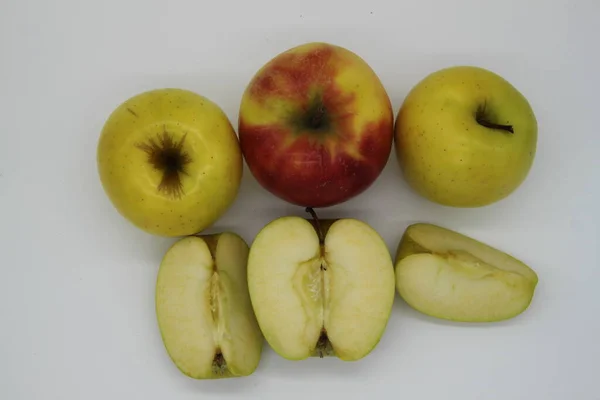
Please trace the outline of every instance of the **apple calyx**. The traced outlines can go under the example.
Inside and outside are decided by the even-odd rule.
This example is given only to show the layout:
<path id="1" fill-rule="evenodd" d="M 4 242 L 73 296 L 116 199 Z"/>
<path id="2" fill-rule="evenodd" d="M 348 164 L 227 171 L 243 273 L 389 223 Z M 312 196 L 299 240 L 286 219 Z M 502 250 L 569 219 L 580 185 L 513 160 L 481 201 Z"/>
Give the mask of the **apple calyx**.
<path id="1" fill-rule="evenodd" d="M 230 374 L 224 357 L 222 354 L 220 349 L 217 349 L 212 364 L 212 371 L 215 375 L 223 377 L 231 375 Z"/>
<path id="2" fill-rule="evenodd" d="M 310 100 L 307 107 L 303 109 L 293 117 L 294 124 L 301 132 L 306 131 L 316 133 L 324 133 L 328 131 L 331 126 L 331 121 L 327 110 L 321 97 L 322 96 L 317 96 Z"/>
<path id="3" fill-rule="evenodd" d="M 477 123 L 482 126 L 492 129 L 505 131 L 514 134 L 514 130 L 512 125 L 500 124 L 491 121 L 491 117 L 487 109 L 487 103 L 483 103 L 483 104 L 479 106 L 475 114 L 475 118 Z"/>
<path id="4" fill-rule="evenodd" d="M 329 123 L 327 117 L 327 113 L 325 108 L 323 104 L 319 101 L 314 103 L 308 110 L 306 116 L 306 125 L 313 130 L 319 130 L 326 129 Z"/>
<path id="5" fill-rule="evenodd" d="M 180 198 L 183 193 L 183 185 L 181 179 L 181 174 L 186 174 L 185 166 L 193 161 L 188 153 L 183 150 L 183 145 L 186 137 L 185 133 L 178 142 L 177 142 L 169 132 L 163 126 L 163 132 L 158 135 L 158 140 L 151 138 L 144 143 L 138 144 L 137 147 L 148 155 L 148 161 L 154 168 L 162 173 L 162 177 L 157 189 L 169 196 L 175 198 Z"/>
<path id="6" fill-rule="evenodd" d="M 314 352 L 312 356 L 322 358 L 332 356 L 336 356 L 331 343 L 328 338 L 326 330 L 323 328 L 320 335 L 315 348 Z"/>

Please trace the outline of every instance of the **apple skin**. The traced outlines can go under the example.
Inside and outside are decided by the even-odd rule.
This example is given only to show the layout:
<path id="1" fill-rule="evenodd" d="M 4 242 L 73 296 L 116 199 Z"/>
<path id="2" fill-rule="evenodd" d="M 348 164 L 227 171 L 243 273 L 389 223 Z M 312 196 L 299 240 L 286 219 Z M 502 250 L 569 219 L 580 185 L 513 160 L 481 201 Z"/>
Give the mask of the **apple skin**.
<path id="1" fill-rule="evenodd" d="M 463 207 L 479 207 L 491 204 L 505 198 L 517 189 L 527 177 L 535 157 L 538 129 L 536 118 L 530 104 L 520 92 L 502 77 L 488 70 L 470 66 L 458 66 L 443 69 L 428 75 L 410 91 L 398 113 L 395 126 L 395 148 L 400 167 L 407 182 L 417 193 L 432 201 L 446 206 Z M 512 126 L 514 133 L 480 125 L 475 118 L 478 110 L 483 112 L 488 121 Z"/>
<path id="2" fill-rule="evenodd" d="M 377 75 L 362 58 L 347 49 L 327 43 L 307 43 L 290 49 L 274 57 L 255 74 L 244 92 L 240 107 L 238 133 L 243 154 L 251 172 L 262 186 L 276 196 L 290 203 L 306 207 L 326 207 L 344 202 L 366 190 L 378 177 L 386 164 L 392 149 L 394 116 L 389 97 Z"/>
<path id="3" fill-rule="evenodd" d="M 183 236 L 198 233 L 210 226 L 227 210 L 236 198 L 242 176 L 243 159 L 236 134 L 230 122 L 219 106 L 201 95 L 186 90 L 166 88 L 148 91 L 131 97 L 115 109 L 106 121 L 100 136 L 97 151 L 97 165 L 102 186 L 111 202 L 120 214 L 140 229 L 152 234 L 169 237 Z M 179 157 L 182 170 L 171 175 L 175 179 L 165 180 L 166 174 L 164 169 L 159 168 L 158 162 L 170 163 L 175 156 Z M 162 156 L 151 160 L 153 149 Z"/>

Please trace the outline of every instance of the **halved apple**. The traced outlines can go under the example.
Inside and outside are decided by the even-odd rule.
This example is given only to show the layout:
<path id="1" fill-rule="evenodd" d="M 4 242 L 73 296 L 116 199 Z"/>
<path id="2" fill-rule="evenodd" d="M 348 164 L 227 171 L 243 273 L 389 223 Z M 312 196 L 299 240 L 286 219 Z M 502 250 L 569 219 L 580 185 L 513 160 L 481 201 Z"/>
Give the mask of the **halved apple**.
<path id="1" fill-rule="evenodd" d="M 177 367 L 186 375 L 196 379 L 203 379 L 246 376 L 254 373 L 261 357 L 263 338 L 252 309 L 247 288 L 246 271 L 249 248 L 243 239 L 234 233 L 222 233 L 217 235 L 192 236 L 181 239 L 166 252 L 159 269 L 156 288 L 156 311 L 159 327 L 167 352 Z"/>
<path id="2" fill-rule="evenodd" d="M 386 244 L 377 232 L 364 222 L 353 219 L 325 220 L 320 222 L 313 211 L 309 209 L 313 216 L 312 222 L 300 217 L 290 216 L 279 218 L 269 223 L 259 232 L 250 249 L 248 265 L 248 282 L 250 296 L 259 325 L 268 343 L 282 357 L 292 360 L 299 360 L 314 356 L 336 356 L 342 360 L 351 361 L 361 359 L 371 352 L 379 342 L 387 325 L 395 295 L 393 262 Z"/>
<path id="3" fill-rule="evenodd" d="M 403 236 L 398 247 L 395 261 L 396 285 L 398 293 L 413 308 L 425 314 L 443 319 L 466 322 L 490 322 L 508 319 L 516 316 L 527 309 L 532 300 L 538 280 L 537 274 L 529 267 L 519 260 L 495 248 L 452 230 L 425 223 L 418 223 L 408 227 Z"/>

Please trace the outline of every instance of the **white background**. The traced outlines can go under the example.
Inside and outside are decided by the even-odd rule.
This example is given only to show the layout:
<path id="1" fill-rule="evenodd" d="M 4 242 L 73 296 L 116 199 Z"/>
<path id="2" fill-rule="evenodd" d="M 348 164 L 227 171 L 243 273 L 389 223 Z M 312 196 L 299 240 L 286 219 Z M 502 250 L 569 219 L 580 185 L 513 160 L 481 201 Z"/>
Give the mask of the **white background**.
<path id="1" fill-rule="evenodd" d="M 3 400 L 38 399 L 303 399 L 315 396 L 345 399 L 550 399 L 600 400 L 599 374 L 600 344 L 600 211 L 599 115 L 600 59 L 598 49 L 600 5 L 596 0 L 580 1 L 360 1 L 169 1 L 161 0 L 45 1 L 3 0 L 0 6 L 0 340 L 0 396 Z M 409 89 L 431 71 L 454 64 L 472 64 L 492 69 L 512 82 L 530 100 L 539 121 L 538 155 L 527 181 L 509 198 L 486 208 L 461 210 L 438 206 L 415 195 L 400 177 L 394 154 L 380 178 L 367 192 L 342 205 L 321 212 L 322 216 L 350 216 L 364 219 L 380 232 L 393 252 L 407 224 L 424 220 L 464 232 L 519 257 L 538 272 L 540 280 L 532 306 L 519 317 L 503 323 L 475 326 L 443 322 L 415 313 L 397 297 L 391 320 L 379 346 L 367 358 L 355 363 L 316 359 L 300 362 L 285 361 L 266 347 L 259 369 L 250 378 L 197 382 L 182 375 L 170 361 L 161 342 L 155 321 L 153 292 L 158 264 L 173 239 L 156 238 L 137 230 L 115 212 L 100 186 L 95 162 L 98 135 L 107 116 L 123 100 L 142 91 L 159 87 L 185 87 L 218 102 L 235 125 L 241 93 L 255 71 L 278 52 L 307 41 L 328 41 L 351 49 L 368 61 L 383 81 L 397 111 Z M 278 216 L 303 213 L 264 191 L 247 171 L 236 203 L 211 231 L 233 229 L 250 242 L 261 226 Z"/>

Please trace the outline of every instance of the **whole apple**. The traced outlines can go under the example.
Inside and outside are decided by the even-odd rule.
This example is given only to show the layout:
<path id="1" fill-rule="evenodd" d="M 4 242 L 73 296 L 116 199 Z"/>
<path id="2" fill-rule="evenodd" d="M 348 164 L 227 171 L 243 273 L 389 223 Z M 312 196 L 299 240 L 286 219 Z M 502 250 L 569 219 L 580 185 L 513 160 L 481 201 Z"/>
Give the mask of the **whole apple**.
<path id="1" fill-rule="evenodd" d="M 403 174 L 410 186 L 421 195 L 443 205 L 459 207 L 476 207 L 488 205 L 506 197 L 516 190 L 527 177 L 535 157 L 537 141 L 537 121 L 531 106 L 523 95 L 507 81 L 495 73 L 482 68 L 469 66 L 458 66 L 440 70 L 427 76 L 411 90 L 399 111 L 395 127 L 395 148 Z"/>
<path id="2" fill-rule="evenodd" d="M 119 213 L 138 227 L 150 233 L 163 236 L 180 236 L 198 233 L 210 226 L 226 211 L 236 198 L 242 175 L 243 160 L 237 137 L 229 120 L 220 108 L 207 98 L 189 91 L 178 89 L 158 89 L 136 95 L 118 106 L 109 117 L 102 130 L 97 149 L 97 161 L 100 178 L 105 192 Z"/>
<path id="3" fill-rule="evenodd" d="M 393 139 L 393 113 L 390 100 L 377 75 L 362 58 L 347 49 L 327 43 L 307 43 L 288 50 L 273 58 L 256 73 L 244 92 L 240 107 L 238 132 L 242 151 L 250 170 L 260 184 L 274 195 L 291 203 L 307 207 L 325 207 L 343 202 L 365 191 L 381 173 L 390 155 Z"/>

